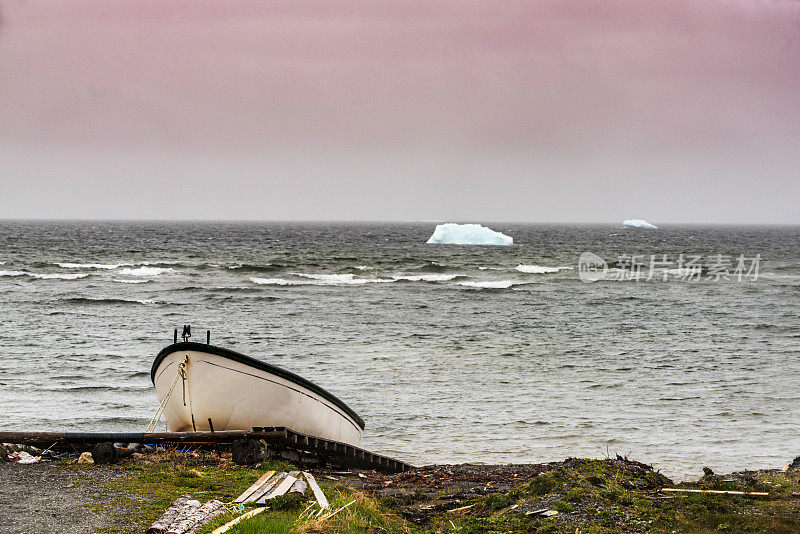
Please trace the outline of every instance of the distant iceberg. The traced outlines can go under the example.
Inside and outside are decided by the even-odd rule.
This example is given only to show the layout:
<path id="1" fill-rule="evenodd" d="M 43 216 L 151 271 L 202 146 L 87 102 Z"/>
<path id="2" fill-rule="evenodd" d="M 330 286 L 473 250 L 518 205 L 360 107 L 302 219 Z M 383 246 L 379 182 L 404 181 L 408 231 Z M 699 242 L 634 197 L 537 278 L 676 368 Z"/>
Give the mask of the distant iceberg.
<path id="1" fill-rule="evenodd" d="M 656 229 L 658 227 L 644 220 L 635 219 L 633 220 L 626 220 L 622 223 L 624 227 L 633 228 L 639 228 Z"/>
<path id="2" fill-rule="evenodd" d="M 479 224 L 464 224 L 446 223 L 437 225 L 435 230 L 427 242 L 429 244 L 448 244 L 471 245 L 513 245 L 513 238 L 504 234 L 492 230 Z"/>

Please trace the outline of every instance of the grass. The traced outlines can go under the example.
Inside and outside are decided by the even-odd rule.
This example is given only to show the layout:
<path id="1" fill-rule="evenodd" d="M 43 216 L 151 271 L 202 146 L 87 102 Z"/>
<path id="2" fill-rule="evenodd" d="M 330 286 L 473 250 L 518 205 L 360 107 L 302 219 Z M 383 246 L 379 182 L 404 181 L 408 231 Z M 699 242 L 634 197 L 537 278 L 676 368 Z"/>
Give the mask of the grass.
<path id="1" fill-rule="evenodd" d="M 447 513 L 455 505 L 435 506 L 446 501 L 447 490 L 432 497 L 413 487 L 405 498 L 372 496 L 338 482 L 319 481 L 336 514 L 323 519 L 316 517 L 311 495 L 282 497 L 269 502 L 268 510 L 230 529 L 230 534 L 269 533 L 306 534 L 344 533 L 432 534 L 436 533 L 483 534 L 505 532 L 536 532 L 596 534 L 616 532 L 693 533 L 800 533 L 800 474 L 774 472 L 753 474 L 732 481 L 711 475 L 684 487 L 769 492 L 769 497 L 684 493 L 660 495 L 655 490 L 671 483 L 661 475 L 621 461 L 571 459 L 556 465 L 507 492 L 493 493 L 461 501 L 460 506 L 472 505 L 466 512 Z M 111 483 L 121 496 L 111 503 L 91 505 L 96 511 L 115 517 L 115 526 L 100 531 L 112 533 L 143 532 L 180 494 L 189 493 L 203 502 L 215 498 L 229 503 L 266 470 L 287 471 L 293 468 L 285 462 L 277 462 L 254 469 L 206 458 L 175 454 L 149 464 L 129 464 L 113 468 L 125 471 L 126 476 Z M 207 525 L 201 532 L 206 534 L 235 517 L 230 513 Z M 553 509 L 560 513 L 547 519 L 524 513 L 536 509 Z"/>

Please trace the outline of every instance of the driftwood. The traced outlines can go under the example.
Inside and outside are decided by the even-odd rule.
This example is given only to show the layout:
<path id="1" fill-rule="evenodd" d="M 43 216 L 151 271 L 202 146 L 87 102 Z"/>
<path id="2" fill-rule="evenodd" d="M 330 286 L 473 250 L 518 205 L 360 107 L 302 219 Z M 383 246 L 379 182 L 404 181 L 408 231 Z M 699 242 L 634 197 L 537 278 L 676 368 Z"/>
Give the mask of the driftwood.
<path id="1" fill-rule="evenodd" d="M 287 494 L 292 494 L 294 493 L 304 495 L 307 489 L 308 489 L 308 485 L 306 481 L 302 480 L 301 478 L 297 478 L 295 482 L 292 485 L 287 492 Z"/>
<path id="2" fill-rule="evenodd" d="M 170 524 L 168 528 L 166 529 L 165 534 L 182 534 L 181 532 L 176 530 L 176 527 L 184 521 L 200 507 L 200 502 L 196 500 L 187 500 L 179 512 Z"/>
<path id="3" fill-rule="evenodd" d="M 274 475 L 265 483 L 258 489 L 251 494 L 244 502 L 257 502 L 263 496 L 274 489 L 287 475 L 285 472 L 281 472 Z"/>
<path id="4" fill-rule="evenodd" d="M 246 513 L 238 517 L 216 529 L 211 534 L 222 534 L 226 532 L 241 521 L 247 519 L 265 511 L 266 509 L 265 507 L 261 507 Z"/>
<path id="5" fill-rule="evenodd" d="M 299 471 L 293 471 L 288 474 L 285 477 L 273 490 L 267 492 L 260 498 L 256 502 L 263 505 L 266 501 L 286 494 L 296 481 L 300 473 Z"/>
<path id="6" fill-rule="evenodd" d="M 275 471 L 267 471 L 253 484 L 248 488 L 238 497 L 234 501 L 234 503 L 241 503 L 246 502 L 249 497 L 272 477 L 275 473 Z"/>
<path id="7" fill-rule="evenodd" d="M 186 494 L 177 498 L 174 502 L 154 524 L 147 530 L 147 534 L 163 534 L 167 529 L 186 503 L 191 497 L 190 495 Z"/>
<path id="8" fill-rule="evenodd" d="M 216 518 L 229 512 L 224 506 L 223 506 L 207 515 L 195 524 L 191 529 L 186 532 L 186 534 L 195 534 L 207 524 L 207 523 Z"/>
<path id="9" fill-rule="evenodd" d="M 304 476 L 316 499 L 321 509 L 325 509 L 329 507 L 328 501 L 312 474 L 308 472 L 303 472 L 303 476 Z"/>
<path id="10" fill-rule="evenodd" d="M 166 534 L 185 534 L 191 530 L 200 523 L 204 524 L 210 520 L 209 516 L 214 513 L 224 508 L 221 502 L 217 500 L 212 500 L 199 507 L 194 508 L 182 519 L 176 518 L 167 530 Z"/>

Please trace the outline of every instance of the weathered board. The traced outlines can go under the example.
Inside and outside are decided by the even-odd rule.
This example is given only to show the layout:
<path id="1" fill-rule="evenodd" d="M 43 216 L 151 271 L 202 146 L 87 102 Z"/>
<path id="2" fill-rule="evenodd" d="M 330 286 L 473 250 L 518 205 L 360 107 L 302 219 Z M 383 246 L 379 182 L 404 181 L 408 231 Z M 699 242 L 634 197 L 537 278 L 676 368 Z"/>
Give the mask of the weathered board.
<path id="1" fill-rule="evenodd" d="M 274 470 L 266 472 L 254 483 L 248 488 L 238 497 L 234 501 L 234 503 L 242 503 L 246 501 L 248 497 L 249 497 L 265 483 L 275 474 Z"/>

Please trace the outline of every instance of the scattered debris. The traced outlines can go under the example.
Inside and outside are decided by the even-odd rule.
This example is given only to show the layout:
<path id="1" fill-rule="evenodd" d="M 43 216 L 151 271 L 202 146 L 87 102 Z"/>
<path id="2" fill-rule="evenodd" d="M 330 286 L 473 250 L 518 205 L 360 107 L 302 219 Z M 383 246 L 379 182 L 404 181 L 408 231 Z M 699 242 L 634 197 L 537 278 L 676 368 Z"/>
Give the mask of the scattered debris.
<path id="1" fill-rule="evenodd" d="M 551 510 L 547 508 L 542 508 L 544 509 L 539 509 L 526 512 L 526 515 L 531 516 L 542 516 Z"/>
<path id="2" fill-rule="evenodd" d="M 472 505 L 463 506 L 458 508 L 448 510 L 446 511 L 452 513 L 464 511 L 472 508 L 476 505 L 474 504 L 470 504 Z"/>
<path id="3" fill-rule="evenodd" d="M 758 496 L 767 496 L 770 494 L 766 492 L 749 492 L 726 490 L 716 490 L 696 489 L 674 488 L 663 488 L 659 491 L 666 492 L 681 492 L 700 493 L 723 494 L 741 495 Z"/>
<path id="4" fill-rule="evenodd" d="M 247 502 L 248 498 L 254 493 L 275 474 L 275 471 L 267 471 L 254 483 L 248 488 L 232 502 L 239 504 L 240 503 Z"/>
<path id="5" fill-rule="evenodd" d="M 329 503 L 326 497 L 317 483 L 313 475 L 308 472 L 303 472 L 303 475 L 308 483 L 312 491 L 321 510 L 325 510 L 329 507 Z"/>
<path id="6" fill-rule="evenodd" d="M 94 460 L 91 453 L 89 452 L 85 452 L 80 455 L 80 456 L 77 461 L 78 464 L 94 464 Z"/>

